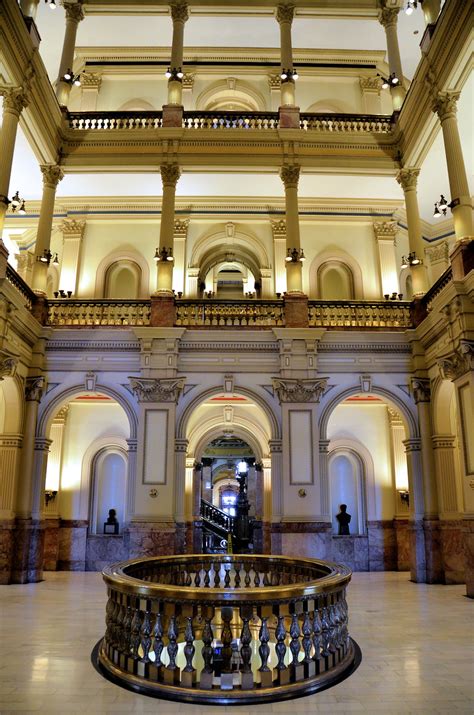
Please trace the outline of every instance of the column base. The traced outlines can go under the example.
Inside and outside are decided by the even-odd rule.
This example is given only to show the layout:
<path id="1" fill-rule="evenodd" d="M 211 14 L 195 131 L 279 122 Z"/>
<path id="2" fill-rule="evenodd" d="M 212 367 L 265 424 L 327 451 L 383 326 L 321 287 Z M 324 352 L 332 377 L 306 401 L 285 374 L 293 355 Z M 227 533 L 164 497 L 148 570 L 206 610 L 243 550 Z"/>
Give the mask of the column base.
<path id="1" fill-rule="evenodd" d="M 31 583 L 41 581 L 43 577 L 43 562 L 45 527 L 45 523 L 28 519 L 17 519 L 13 535 L 13 554 L 11 575 L 10 582 L 20 584 Z"/>
<path id="2" fill-rule="evenodd" d="M 397 571 L 410 571 L 410 534 L 409 519 L 397 519 L 394 519 L 395 534 L 397 546 Z"/>
<path id="3" fill-rule="evenodd" d="M 465 583 L 466 577 L 466 573 L 465 536 L 464 524 L 461 519 L 445 520 L 440 520 L 440 536 L 444 576 L 444 583 L 449 584 L 461 584 Z"/>
<path id="4" fill-rule="evenodd" d="M 285 327 L 290 328 L 301 328 L 308 327 L 308 297 L 302 293 L 287 293 L 284 297 L 284 305 Z"/>
<path id="5" fill-rule="evenodd" d="M 5 520 L 0 523 L 0 585 L 4 585 L 10 583 L 12 567 L 14 542 L 14 532 L 15 524 L 14 520 Z"/>
<path id="6" fill-rule="evenodd" d="M 162 128 L 182 128 L 182 124 L 184 107 L 182 105 L 172 104 L 167 104 L 162 107 L 163 112 L 162 117 Z"/>
<path id="7" fill-rule="evenodd" d="M 177 542 L 181 543 L 180 525 L 177 525 L 173 522 L 153 522 L 131 522 L 125 532 L 129 541 L 129 558 L 153 556 L 172 555 L 176 553 L 176 546 Z"/>
<path id="8" fill-rule="evenodd" d="M 174 327 L 176 320 L 176 308 L 174 295 L 170 294 L 158 294 L 151 296 L 151 301 L 150 324 L 153 327 Z"/>
<path id="9" fill-rule="evenodd" d="M 332 525 L 327 522 L 280 522 L 271 525 L 272 548 L 272 553 L 280 553 L 287 556 L 296 556 L 321 559 L 330 559 L 331 545 L 331 537 Z M 274 550 L 274 547 L 280 547 L 278 552 Z"/>
<path id="10" fill-rule="evenodd" d="M 441 545 L 441 530 L 439 520 L 425 519 L 423 523 L 425 550 L 426 578 L 426 583 L 445 583 Z"/>
<path id="11" fill-rule="evenodd" d="M 375 571 L 396 570 L 397 565 L 396 538 L 395 530 L 393 520 L 387 521 L 368 521 L 368 532 L 369 548 L 368 559 L 369 571 Z"/>
<path id="12" fill-rule="evenodd" d="M 59 541 L 60 521 L 59 517 L 55 519 L 51 518 L 46 520 L 45 527 L 44 557 L 43 564 L 43 569 L 46 571 L 56 571 L 57 569 L 59 557 Z"/>
<path id="13" fill-rule="evenodd" d="M 300 108 L 296 106 L 288 105 L 283 105 L 279 107 L 279 128 L 300 129 Z"/>
<path id="14" fill-rule="evenodd" d="M 462 280 L 470 271 L 474 269 L 474 239 L 471 237 L 467 237 L 458 241 L 450 255 L 450 259 L 453 275 L 453 280 Z"/>

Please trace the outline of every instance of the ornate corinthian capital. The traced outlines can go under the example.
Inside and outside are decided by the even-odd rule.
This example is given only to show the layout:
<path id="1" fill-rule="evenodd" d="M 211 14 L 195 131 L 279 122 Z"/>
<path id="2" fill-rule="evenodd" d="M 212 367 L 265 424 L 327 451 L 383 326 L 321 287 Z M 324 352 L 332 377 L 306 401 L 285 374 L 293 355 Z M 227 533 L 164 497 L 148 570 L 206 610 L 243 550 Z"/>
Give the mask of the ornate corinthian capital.
<path id="1" fill-rule="evenodd" d="M 420 172 L 420 168 L 402 168 L 398 173 L 396 177 L 397 182 L 399 183 L 403 190 L 405 192 L 409 190 L 416 190 L 417 186 L 418 177 Z"/>
<path id="2" fill-rule="evenodd" d="M 75 236 L 83 236 L 86 224 L 86 220 L 66 219 L 62 221 L 62 222 L 60 227 L 64 237 Z"/>
<path id="3" fill-rule="evenodd" d="M 177 402 L 184 387 L 185 378 L 169 378 L 161 379 L 129 377 L 131 387 L 140 402 Z"/>
<path id="4" fill-rule="evenodd" d="M 85 16 L 83 9 L 82 2 L 69 2 L 63 1 L 63 6 L 65 10 L 66 20 L 71 20 L 78 23 L 83 20 Z"/>
<path id="5" fill-rule="evenodd" d="M 43 175 L 43 185 L 48 186 L 52 188 L 56 188 L 59 183 L 63 178 L 64 174 L 60 166 L 56 165 L 41 165 L 40 168 Z"/>
<path id="6" fill-rule="evenodd" d="M 43 376 L 39 376 L 35 377 L 31 377 L 26 379 L 25 390 L 25 397 L 26 401 L 35 401 L 39 402 L 43 395 L 45 387 L 45 381 Z"/>
<path id="7" fill-rule="evenodd" d="M 300 173 L 300 167 L 297 165 L 289 166 L 291 165 L 284 165 L 281 170 L 280 176 L 286 188 L 293 187 L 297 187 L 299 179 Z"/>
<path id="8" fill-rule="evenodd" d="M 460 91 L 448 91 L 444 92 L 439 92 L 433 101 L 432 106 L 433 111 L 438 114 L 439 118 L 441 121 L 450 116 L 455 116 L 457 109 L 456 105 L 460 95 Z"/>
<path id="9" fill-rule="evenodd" d="M 431 397 L 430 380 L 426 378 L 413 378 L 411 382 L 411 388 L 415 403 L 417 404 L 421 402 L 431 402 Z"/>
<path id="10" fill-rule="evenodd" d="M 294 6 L 290 5 L 278 5 L 276 13 L 276 18 L 279 23 L 292 23 L 294 16 Z"/>
<path id="11" fill-rule="evenodd" d="M 6 377 L 13 377 L 16 372 L 18 364 L 18 357 L 10 355 L 10 354 L 4 351 L 0 351 L 0 382 Z"/>
<path id="12" fill-rule="evenodd" d="M 179 178 L 181 173 L 178 164 L 165 164 L 160 167 L 161 174 L 162 180 L 163 185 L 175 186 Z"/>
<path id="13" fill-rule="evenodd" d="M 459 348 L 450 355 L 438 360 L 438 364 L 442 378 L 453 381 L 471 371 L 474 370 L 474 341 L 461 341 Z"/>
<path id="14" fill-rule="evenodd" d="M 309 379 L 292 379 L 272 378 L 273 388 L 277 395 L 281 403 L 286 402 L 298 403 L 305 402 L 315 402 L 319 403 L 322 396 L 325 392 L 327 387 L 327 382 L 329 378 L 325 378 Z"/>
<path id="15" fill-rule="evenodd" d="M 0 88 L 0 95 L 3 96 L 3 111 L 13 112 L 19 115 L 23 109 L 29 104 L 30 98 L 29 91 L 23 87 L 17 87 L 13 88 Z"/>
<path id="16" fill-rule="evenodd" d="M 388 239 L 395 240 L 397 231 L 397 223 L 394 221 L 386 221 L 384 222 L 374 222 L 373 227 L 375 236 L 377 240 L 384 239 Z"/>
<path id="17" fill-rule="evenodd" d="M 378 10 L 378 19 L 381 25 L 386 28 L 392 25 L 396 25 L 398 17 L 399 8 L 390 8 L 384 7 Z"/>
<path id="18" fill-rule="evenodd" d="M 183 2 L 184 3 L 175 3 L 171 5 L 171 16 L 173 22 L 180 22 L 185 23 L 189 17 L 188 8 L 187 4 Z"/>

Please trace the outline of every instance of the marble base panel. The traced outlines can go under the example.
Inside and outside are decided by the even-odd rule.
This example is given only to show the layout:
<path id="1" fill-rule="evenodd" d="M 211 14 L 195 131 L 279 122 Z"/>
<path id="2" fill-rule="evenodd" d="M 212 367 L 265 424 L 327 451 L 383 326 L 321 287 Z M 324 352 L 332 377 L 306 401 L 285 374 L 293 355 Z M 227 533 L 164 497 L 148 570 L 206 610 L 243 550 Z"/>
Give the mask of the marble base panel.
<path id="1" fill-rule="evenodd" d="M 127 560 L 129 556 L 129 548 L 128 539 L 125 539 L 123 534 L 117 535 L 88 535 L 86 542 L 85 571 L 101 571 L 107 566 L 122 561 Z"/>
<path id="2" fill-rule="evenodd" d="M 129 536 L 129 558 L 135 558 L 141 556 L 155 556 L 170 555 L 184 552 L 176 550 L 176 525 L 172 522 L 166 522 L 158 523 L 132 523 L 125 531 Z M 180 541 L 180 535 L 178 535 L 178 541 Z"/>
<path id="3" fill-rule="evenodd" d="M 263 553 L 263 537 L 262 522 L 259 520 L 255 520 L 253 530 L 253 549 L 254 553 L 259 554 Z"/>
<path id="4" fill-rule="evenodd" d="M 43 572 L 43 563 L 45 524 L 46 523 L 29 519 L 16 520 L 15 528 L 13 533 L 12 566 L 10 582 L 20 584 L 37 582 L 42 580 Z"/>
<path id="5" fill-rule="evenodd" d="M 445 521 L 441 519 L 440 524 L 440 536 L 442 557 L 444 574 L 444 582 L 447 584 L 456 584 L 465 583 L 466 564 L 465 551 L 465 538 L 466 534 L 462 520 Z"/>
<path id="6" fill-rule="evenodd" d="M 71 571 L 85 571 L 88 521 L 82 520 L 61 520 L 59 534 L 59 547 L 58 570 Z"/>
<path id="7" fill-rule="evenodd" d="M 12 566 L 13 546 L 13 542 L 14 520 L 6 520 L 0 523 L 0 585 L 4 585 L 10 583 Z"/>
<path id="8" fill-rule="evenodd" d="M 45 529 L 44 551 L 43 568 L 46 571 L 56 571 L 57 569 L 59 556 L 59 542 L 60 520 L 59 519 L 47 519 Z"/>
<path id="9" fill-rule="evenodd" d="M 444 579 L 443 564 L 441 546 L 441 532 L 439 520 L 431 520 L 425 519 L 423 522 L 424 537 L 425 557 L 426 570 L 425 583 L 444 583 Z"/>
<path id="10" fill-rule="evenodd" d="M 409 523 L 408 519 L 395 519 L 394 522 L 396 541 L 397 551 L 397 571 L 410 571 L 410 538 Z"/>
<path id="11" fill-rule="evenodd" d="M 354 535 L 344 536 L 332 535 L 331 540 L 331 553 L 330 560 L 335 562 L 344 564 L 354 571 L 369 571 L 369 543 L 368 536 L 364 535 Z"/>
<path id="12" fill-rule="evenodd" d="M 302 523 L 294 522 L 285 522 L 272 525 L 272 547 L 279 543 L 281 546 L 281 551 L 272 553 L 280 553 L 286 556 L 297 556 L 322 559 L 330 559 L 331 543 L 331 525 L 325 522 Z M 280 537 L 274 539 L 274 536 Z"/>
<path id="13" fill-rule="evenodd" d="M 369 521 L 367 525 L 367 530 L 369 546 L 368 558 L 369 564 L 369 571 L 397 570 L 397 548 L 395 530 L 393 520 L 388 521 Z"/>
<path id="14" fill-rule="evenodd" d="M 464 533 L 464 544 L 465 566 L 466 595 L 471 598 L 474 598 L 474 519 L 466 519 L 463 521 Z"/>
<path id="15" fill-rule="evenodd" d="M 424 538 L 424 531 L 422 521 L 411 521 L 409 525 L 410 557 L 410 577 L 412 582 L 419 583 L 424 583 L 426 579 L 425 543 Z"/>

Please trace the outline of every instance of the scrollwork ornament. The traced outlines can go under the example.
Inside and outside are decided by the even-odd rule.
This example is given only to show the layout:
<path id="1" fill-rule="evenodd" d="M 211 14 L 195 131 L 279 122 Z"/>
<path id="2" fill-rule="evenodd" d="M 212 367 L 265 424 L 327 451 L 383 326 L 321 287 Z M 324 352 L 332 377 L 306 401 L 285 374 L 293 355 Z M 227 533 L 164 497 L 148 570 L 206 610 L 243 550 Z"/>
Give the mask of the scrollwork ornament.
<path id="1" fill-rule="evenodd" d="M 281 403 L 285 403 L 292 402 L 297 403 L 314 402 L 319 403 L 326 390 L 327 386 L 328 377 L 313 379 L 291 379 L 273 378 L 273 388 Z"/>
<path id="2" fill-rule="evenodd" d="M 461 341 L 459 348 L 450 355 L 442 358 L 438 360 L 438 366 L 443 379 L 454 381 L 474 369 L 474 341 Z"/>
<path id="3" fill-rule="evenodd" d="M 139 378 L 129 377 L 131 389 L 137 397 L 140 402 L 177 402 L 184 387 L 185 378 L 167 378 L 163 379 L 145 378 Z"/>
<path id="4" fill-rule="evenodd" d="M 178 164 L 165 164 L 160 167 L 162 182 L 164 186 L 176 186 L 181 174 Z"/>
<path id="5" fill-rule="evenodd" d="M 298 185 L 300 173 L 300 167 L 297 165 L 285 165 L 281 168 L 280 175 L 282 181 L 283 181 L 285 188 L 297 187 Z"/>

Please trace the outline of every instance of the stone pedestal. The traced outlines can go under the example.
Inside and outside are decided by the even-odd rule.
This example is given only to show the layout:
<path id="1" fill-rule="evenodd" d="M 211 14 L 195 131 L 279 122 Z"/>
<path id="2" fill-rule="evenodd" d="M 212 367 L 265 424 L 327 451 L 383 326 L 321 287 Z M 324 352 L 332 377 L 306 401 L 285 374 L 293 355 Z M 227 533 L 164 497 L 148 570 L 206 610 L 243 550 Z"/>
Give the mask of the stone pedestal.
<path id="1" fill-rule="evenodd" d="M 279 109 L 279 129 L 299 129 L 300 121 L 300 108 L 296 106 L 281 106 Z"/>
<path id="2" fill-rule="evenodd" d="M 397 564 L 396 541 L 395 531 L 392 519 L 391 521 L 372 521 L 368 522 L 369 553 L 369 570 L 373 571 L 396 570 Z"/>
<path id="3" fill-rule="evenodd" d="M 474 598 L 474 518 L 468 518 L 464 520 L 464 544 L 465 566 L 466 595 L 471 598 Z"/>
<path id="4" fill-rule="evenodd" d="M 453 280 L 462 280 L 470 271 L 474 269 L 474 240 L 471 238 L 466 238 L 457 242 L 450 256 L 453 275 Z"/>
<path id="5" fill-rule="evenodd" d="M 148 522 L 138 523 L 132 522 L 127 530 L 129 542 L 129 559 L 138 557 L 171 555 L 176 553 L 176 525 L 172 522 Z"/>
<path id="6" fill-rule="evenodd" d="M 172 327 L 175 325 L 176 313 L 175 301 L 174 296 L 151 296 L 151 304 L 150 325 L 153 327 Z"/>
<path id="7" fill-rule="evenodd" d="M 273 546 L 279 542 L 280 546 L 280 553 L 289 556 L 296 556 L 321 559 L 330 559 L 331 545 L 331 524 L 324 522 L 280 522 L 282 523 L 272 525 L 272 553 L 278 553 L 278 551 L 274 551 Z"/>
<path id="8" fill-rule="evenodd" d="M 164 128 L 182 128 L 183 111 L 184 109 L 182 105 L 163 105 L 162 126 Z"/>
<path id="9" fill-rule="evenodd" d="M 13 541 L 14 520 L 5 520 L 0 523 L 0 585 L 4 585 L 10 583 L 12 563 Z"/>
<path id="10" fill-rule="evenodd" d="M 13 536 L 13 553 L 11 577 L 11 583 L 29 583 L 41 581 L 43 574 L 43 564 L 44 542 L 45 526 L 44 522 L 37 521 L 30 519 L 17 519 Z"/>
<path id="11" fill-rule="evenodd" d="M 426 577 L 426 583 L 444 583 L 444 578 L 443 565 L 441 555 L 441 541 L 440 524 L 439 520 L 431 520 L 425 519 L 423 523 L 425 551 Z"/>
<path id="12" fill-rule="evenodd" d="M 464 548 L 465 535 L 462 520 L 440 520 L 440 537 L 444 576 L 444 583 L 449 584 L 460 584 L 465 583 L 466 563 Z"/>
<path id="13" fill-rule="evenodd" d="M 285 295 L 284 301 L 285 328 L 295 328 L 308 327 L 308 297 L 302 294 L 300 295 Z"/>
<path id="14" fill-rule="evenodd" d="M 47 519 L 45 523 L 45 531 L 44 552 L 43 569 L 46 571 L 56 571 L 57 569 L 59 556 L 59 541 L 60 521 L 58 517 L 57 519 Z"/>
<path id="15" fill-rule="evenodd" d="M 410 538 L 409 523 L 408 519 L 395 519 L 394 522 L 395 533 L 397 548 L 397 571 L 410 571 Z"/>

